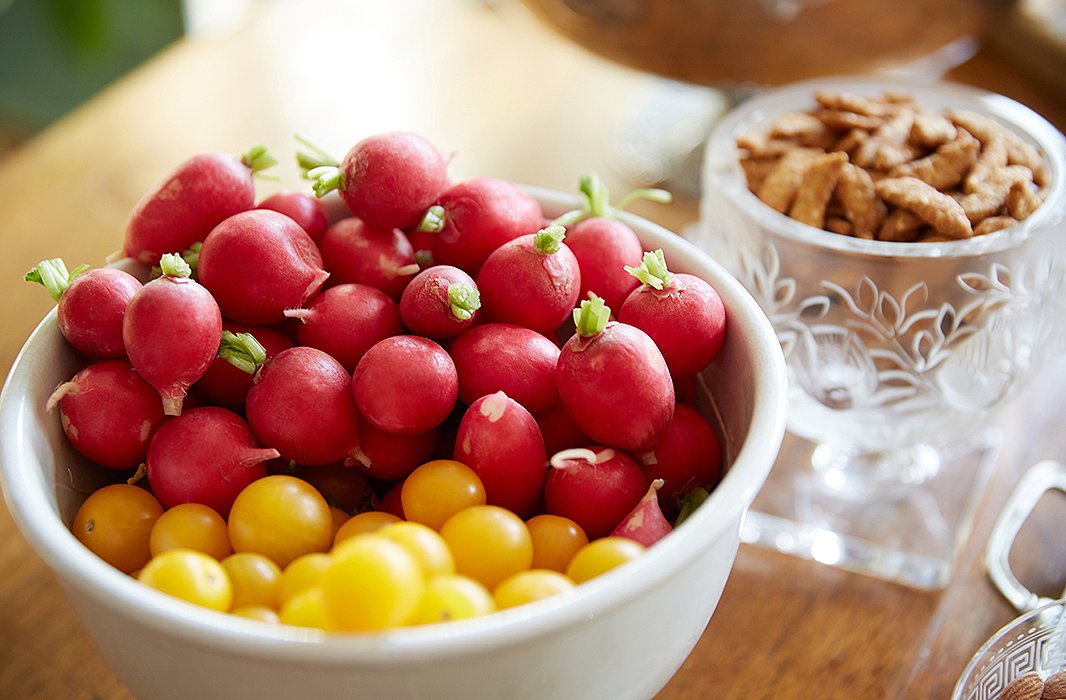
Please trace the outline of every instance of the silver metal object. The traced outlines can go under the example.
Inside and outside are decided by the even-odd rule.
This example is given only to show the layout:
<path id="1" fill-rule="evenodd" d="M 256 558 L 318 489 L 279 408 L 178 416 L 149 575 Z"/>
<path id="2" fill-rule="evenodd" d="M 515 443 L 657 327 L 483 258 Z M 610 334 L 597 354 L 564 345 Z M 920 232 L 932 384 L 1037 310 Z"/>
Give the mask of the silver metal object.
<path id="1" fill-rule="evenodd" d="M 1022 477 L 997 519 L 986 546 L 985 556 L 988 575 L 998 590 L 1019 612 L 1027 612 L 1053 601 L 1053 599 L 1038 595 L 1024 586 L 1012 570 L 1009 561 L 1009 555 L 1019 530 L 1043 496 L 1053 489 L 1066 492 L 1066 465 L 1048 459 L 1033 465 Z"/>

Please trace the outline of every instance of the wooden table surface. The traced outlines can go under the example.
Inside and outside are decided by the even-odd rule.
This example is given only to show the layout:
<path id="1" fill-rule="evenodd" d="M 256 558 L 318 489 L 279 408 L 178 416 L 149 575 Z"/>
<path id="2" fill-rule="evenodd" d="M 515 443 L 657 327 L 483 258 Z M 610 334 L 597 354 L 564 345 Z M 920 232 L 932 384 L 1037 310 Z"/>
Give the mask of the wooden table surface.
<path id="1" fill-rule="evenodd" d="M 619 119 L 652 84 L 651 78 L 607 63 L 549 33 L 512 1 L 487 5 L 466 0 L 409 0 L 404 3 L 276 0 L 263 3 L 246 25 L 230 33 L 180 42 L 0 162 L 0 289 L 0 375 L 5 375 L 23 340 L 52 304 L 41 288 L 21 282 L 22 273 L 47 256 L 97 265 L 119 245 L 126 216 L 140 194 L 186 156 L 209 149 L 238 152 L 259 141 L 284 155 L 280 183 L 265 183 L 263 191 L 301 185 L 291 157 L 293 131 L 300 130 L 339 155 L 365 134 L 396 129 L 416 130 L 455 155 L 450 171 L 455 179 L 484 174 L 574 192 L 580 174 L 597 170 L 618 195 L 631 186 L 615 166 L 610 144 Z M 995 516 L 1022 471 L 1040 458 L 1066 459 L 1061 421 L 1066 365 L 1058 363 L 1007 413 L 1005 446 L 954 580 L 944 592 L 921 592 L 745 545 L 704 638 L 659 698 L 945 698 L 972 653 L 989 634 L 1016 615 L 987 582 L 980 552 Z M 5 508 L 0 512 L 0 698 L 129 698 L 82 631 L 51 573 L 24 542 Z M 1046 499 L 1025 529 L 1015 552 L 1014 563 L 1031 589 L 1057 596 L 1066 580 L 1062 500 Z M 949 76 L 998 91 L 1028 104 L 1061 128 L 1066 127 L 1066 97 L 1027 78 L 991 50 L 984 50 Z M 635 211 L 675 229 L 695 219 L 696 203 L 682 200 L 668 206 L 642 205 Z"/>

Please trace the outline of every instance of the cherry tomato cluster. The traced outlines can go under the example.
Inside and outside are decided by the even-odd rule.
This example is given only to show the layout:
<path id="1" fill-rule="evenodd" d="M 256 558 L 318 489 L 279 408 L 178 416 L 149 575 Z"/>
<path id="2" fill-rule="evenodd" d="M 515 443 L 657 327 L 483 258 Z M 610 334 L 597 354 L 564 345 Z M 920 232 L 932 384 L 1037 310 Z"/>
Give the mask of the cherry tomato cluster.
<path id="1" fill-rule="evenodd" d="M 720 478 L 722 451 L 714 428 L 694 406 L 700 372 L 714 360 L 725 339 L 727 314 L 715 290 L 699 277 L 670 271 L 662 250 L 648 251 L 619 217 L 598 177 L 582 178 L 583 206 L 549 221 L 531 194 L 495 177 L 449 182 L 446 157 L 420 135 L 392 132 L 361 140 L 339 163 L 306 142 L 298 158 L 317 196 L 287 191 L 256 202 L 252 175 L 275 162 L 261 146 L 239 157 L 213 153 L 188 159 L 140 200 L 130 216 L 120 254 L 156 268 L 146 283 L 114 267 L 69 272 L 60 260 L 45 261 L 27 275 L 57 297 L 60 332 L 92 362 L 54 392 L 50 400 L 72 445 L 89 460 L 131 480 L 94 491 L 76 515 L 73 532 L 93 553 L 151 586 L 216 610 L 329 630 L 373 630 L 474 616 L 557 594 L 633 558 L 669 532 Z M 319 198 L 337 189 L 339 215 Z M 665 193 L 648 189 L 631 195 L 665 199 Z"/>
<path id="2" fill-rule="evenodd" d="M 328 504 L 319 491 L 302 479 L 284 474 L 269 475 L 248 485 L 237 495 L 226 521 L 213 509 L 198 503 L 181 504 L 165 510 L 147 490 L 125 482 L 104 487 L 91 494 L 77 513 L 73 527 L 75 536 L 101 558 L 160 591 L 208 608 L 258 620 L 338 631 L 370 631 L 470 618 L 554 596 L 637 557 L 646 547 L 626 537 L 605 537 L 590 542 L 579 525 L 563 517 L 540 513 L 526 522 L 502 507 L 487 505 L 483 483 L 471 469 L 453 460 L 433 460 L 417 468 L 402 484 L 403 500 L 409 512 L 408 521 L 383 511 L 365 511 L 351 517 Z"/>

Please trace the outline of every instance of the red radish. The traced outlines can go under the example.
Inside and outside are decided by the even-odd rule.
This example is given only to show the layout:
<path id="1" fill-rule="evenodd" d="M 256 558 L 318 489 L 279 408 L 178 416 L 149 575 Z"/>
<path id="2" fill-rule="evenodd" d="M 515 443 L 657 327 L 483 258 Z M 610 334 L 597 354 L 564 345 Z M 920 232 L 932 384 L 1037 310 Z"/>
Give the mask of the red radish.
<path id="1" fill-rule="evenodd" d="M 430 460 L 436 448 L 440 432 L 437 428 L 424 433 L 413 435 L 397 435 L 380 430 L 368 421 L 362 420 L 359 428 L 360 444 L 354 458 L 355 468 L 373 478 L 387 480 L 398 480 L 404 478 L 420 465 Z"/>
<path id="2" fill-rule="evenodd" d="M 290 309 L 285 311 L 285 316 L 301 319 L 296 333 L 300 344 L 323 350 L 339 361 L 346 371 L 351 372 L 368 349 L 385 338 L 404 333 L 399 308 L 395 302 L 378 289 L 360 284 L 342 284 L 324 290 L 313 298 L 306 309 Z"/>
<path id="3" fill-rule="evenodd" d="M 144 460 L 151 437 L 166 418 L 157 390 L 140 376 L 126 360 L 112 359 L 90 364 L 56 389 L 48 401 L 49 411 L 59 406 L 62 429 L 75 449 L 93 462 L 107 468 L 119 470 L 134 468 Z"/>
<path id="4" fill-rule="evenodd" d="M 160 260 L 163 276 L 144 285 L 129 302 L 123 321 L 123 340 L 130 361 L 135 369 L 160 392 L 166 415 L 180 415 L 184 398 L 190 385 L 200 379 L 210 366 L 220 348 L 222 324 L 219 308 L 209 291 L 189 277 L 191 269 L 177 254 L 166 254 Z"/>
<path id="5" fill-rule="evenodd" d="M 654 340 L 662 353 L 674 377 L 687 377 L 697 374 L 710 364 L 721 349 L 726 333 L 726 313 L 722 300 L 714 288 L 699 277 L 682 273 L 675 274 L 668 271 L 663 251 L 659 249 L 645 254 L 639 267 L 626 270 L 643 283 L 629 295 L 618 312 L 618 320 L 642 329 Z"/>
<path id="6" fill-rule="evenodd" d="M 415 134 L 403 132 L 386 132 L 367 137 L 352 147 L 340 164 L 305 140 L 300 139 L 306 150 L 297 156 L 312 183 L 317 197 L 337 189 L 352 214 L 373 227 L 385 229 L 407 228 L 417 223 L 428 207 L 434 203 L 447 186 L 447 159 L 426 139 Z"/>
<path id="7" fill-rule="evenodd" d="M 646 198 L 661 202 L 670 202 L 670 195 L 661 189 L 640 189 L 629 194 L 615 207 L 610 207 L 608 189 L 599 177 L 591 175 L 581 177 L 580 188 L 585 197 L 585 204 L 581 209 L 570 212 L 558 218 L 555 223 L 565 225 L 567 229 L 567 244 L 579 262 L 581 277 L 580 299 L 586 299 L 594 295 L 602 298 L 609 308 L 618 310 L 628 295 L 639 283 L 624 270 L 625 266 L 639 265 L 643 252 L 643 248 L 636 234 L 628 225 L 616 218 L 618 211 L 635 198 Z"/>
<path id="8" fill-rule="evenodd" d="M 353 215 L 343 200 L 336 192 L 327 195 L 318 200 L 324 205 L 327 217 L 328 224 L 331 225 L 345 218 L 349 218 Z"/>
<path id="9" fill-rule="evenodd" d="M 582 432 L 573 419 L 568 410 L 563 404 L 558 403 L 546 410 L 534 414 L 542 434 L 548 454 L 554 454 L 563 450 L 588 444 L 592 441 Z"/>
<path id="10" fill-rule="evenodd" d="M 673 417 L 663 437 L 652 449 L 637 455 L 645 475 L 649 480 L 662 479 L 666 483 L 659 495 L 663 500 L 673 502 L 679 500 L 683 494 L 695 487 L 710 489 L 720 478 L 723 458 L 720 440 L 710 423 L 695 409 L 679 402 L 675 405 Z"/>
<path id="11" fill-rule="evenodd" d="M 341 364 L 327 353 L 314 348 L 298 346 L 282 351 L 266 362 L 258 371 L 254 385 L 248 393 L 246 404 L 247 419 L 255 435 L 266 445 L 277 448 L 283 458 L 305 465 L 315 466 L 353 459 L 358 445 L 358 415 L 350 392 L 350 377 Z"/>
<path id="12" fill-rule="evenodd" d="M 185 250 L 205 238 L 214 227 L 232 215 L 251 209 L 254 203 L 253 174 L 277 163 L 263 146 L 255 146 L 239 158 L 224 153 L 207 153 L 195 156 L 182 163 L 163 180 L 144 195 L 130 214 L 120 257 L 131 257 L 150 265 L 156 265 L 163 254 Z"/>
<path id="13" fill-rule="evenodd" d="M 627 225 L 615 219 L 597 217 L 585 220 L 569 229 L 570 247 L 580 265 L 582 283 L 580 297 L 586 299 L 596 295 L 604 299 L 610 308 L 619 308 L 629 294 L 639 283 L 625 272 L 624 266 L 639 263 L 643 250 L 635 234 Z"/>
<path id="14" fill-rule="evenodd" d="M 327 209 L 325 203 L 311 195 L 299 192 L 280 192 L 265 198 L 255 206 L 259 209 L 267 209 L 279 212 L 288 216 L 301 226 L 311 239 L 316 242 L 320 240 L 328 227 Z"/>
<path id="15" fill-rule="evenodd" d="M 560 351 L 552 341 L 531 329 L 509 324 L 485 324 L 472 327 L 454 340 L 449 347 L 449 352 L 455 364 L 458 375 L 460 400 L 469 405 L 481 397 L 501 390 L 534 414 L 541 412 L 558 403 L 559 397 L 556 382 L 556 367 Z"/>
<path id="16" fill-rule="evenodd" d="M 198 279 L 214 296 L 226 318 L 246 324 L 261 325 L 281 321 L 286 309 L 297 308 L 316 293 L 328 276 L 321 264 L 321 258 L 313 242 L 298 224 L 287 216 L 271 210 L 251 210 L 233 216 L 219 224 L 207 237 L 199 254 Z"/>
<path id="17" fill-rule="evenodd" d="M 438 234 L 432 243 L 432 256 L 435 263 L 455 266 L 474 276 L 489 255 L 503 244 L 520 236 L 536 232 L 543 222 L 543 214 L 539 205 L 533 197 L 510 182 L 494 178 L 483 177 L 466 180 L 451 187 L 441 195 L 436 205 L 430 208 L 419 225 L 419 229 L 433 231 Z"/>
<path id="18" fill-rule="evenodd" d="M 391 514 L 403 520 L 406 520 L 401 497 L 403 482 L 401 481 L 392 486 L 379 501 L 376 506 L 375 510 Z"/>
<path id="19" fill-rule="evenodd" d="M 373 497 L 373 493 L 369 480 L 357 466 L 348 466 L 342 463 L 334 463 L 329 465 L 309 466 L 300 466 L 293 471 L 293 475 L 308 482 L 317 489 L 330 505 L 339 508 L 349 514 L 366 510 L 369 506 Z"/>
<path id="20" fill-rule="evenodd" d="M 519 237 L 499 247 L 487 259 L 478 274 L 477 283 L 485 298 L 485 312 L 491 321 L 518 324 L 549 335 L 568 319 L 578 301 L 581 282 L 578 261 L 564 242 L 565 230 L 562 226 L 548 226 L 537 233 Z"/>
<path id="21" fill-rule="evenodd" d="M 623 323 L 608 322 L 610 311 L 599 298 L 583 301 L 575 313 L 576 332 L 561 350 L 557 370 L 557 380 L 561 399 L 582 431 L 597 442 L 624 449 L 641 450 L 648 449 L 662 438 L 673 414 L 675 400 L 673 384 L 666 362 L 652 339 L 640 329 Z"/>
<path id="22" fill-rule="evenodd" d="M 381 341 L 368 350 L 356 367 L 353 377 L 352 389 L 359 411 L 371 423 L 383 431 L 403 435 L 413 435 L 426 432 L 439 426 L 449 415 L 455 405 L 458 394 L 457 374 L 454 364 L 446 351 L 431 340 L 415 336 L 395 336 Z"/>
<path id="23" fill-rule="evenodd" d="M 359 283 L 379 289 L 394 299 L 398 299 L 407 285 L 419 270 L 415 260 L 414 250 L 406 236 L 398 229 L 376 229 L 353 217 L 349 217 L 332 224 L 319 241 L 324 267 L 331 275 L 331 283 Z"/>
<path id="24" fill-rule="evenodd" d="M 168 421 L 155 433 L 149 446 L 146 463 L 148 480 L 153 493 L 166 509 L 182 503 L 199 503 L 209 507 L 225 517 L 239 492 L 253 481 L 267 475 L 267 461 L 279 457 L 278 450 L 261 446 L 244 420 L 232 411 L 218 407 L 203 407 L 188 410 L 182 415 Z"/>
<path id="25" fill-rule="evenodd" d="M 244 413 L 246 395 L 254 383 L 253 376 L 256 367 L 283 350 L 293 346 L 294 342 L 285 335 L 264 326 L 251 326 L 223 321 L 222 345 L 217 356 L 203 377 L 193 386 L 194 392 L 213 405 L 224 407 L 239 413 Z"/>
<path id="26" fill-rule="evenodd" d="M 612 532 L 611 536 L 631 539 L 649 547 L 656 543 L 671 532 L 673 528 L 664 516 L 660 507 L 657 492 L 663 485 L 662 479 L 657 479 L 650 484 L 646 493 L 635 507 Z"/>
<path id="27" fill-rule="evenodd" d="M 454 459 L 470 467 L 480 478 L 484 485 L 488 504 L 503 507 L 523 518 L 530 517 L 542 499 L 547 472 L 547 456 L 538 425 L 530 413 L 518 403 L 501 391 L 481 398 L 472 403 L 462 418 L 456 441 Z"/>
<path id="28" fill-rule="evenodd" d="M 636 506 L 648 488 L 648 484 L 636 463 L 626 453 L 607 447 L 597 446 L 565 450 L 553 456 L 544 490 L 545 507 L 548 513 L 569 518 L 580 525 L 590 540 L 609 535 Z"/>
<path id="29" fill-rule="evenodd" d="M 700 388 L 698 382 L 698 375 L 689 375 L 682 377 L 674 376 L 674 381 L 675 397 L 677 401 L 686 403 L 690 405 L 694 405 L 698 403 L 700 395 Z"/>
<path id="30" fill-rule="evenodd" d="M 400 313 L 404 324 L 415 334 L 435 339 L 445 339 L 455 337 L 475 323 L 481 304 L 479 290 L 473 279 L 459 268 L 445 265 L 438 265 L 422 271 L 411 280 L 400 299 Z"/>
<path id="31" fill-rule="evenodd" d="M 83 265 L 68 273 L 63 261 L 57 258 L 43 261 L 24 276 L 24 280 L 41 283 L 58 302 L 57 320 L 61 333 L 76 350 L 91 358 L 118 358 L 126 355 L 122 337 L 122 322 L 128 302 L 142 286 L 134 276 L 115 268 L 87 269 L 88 265 Z"/>

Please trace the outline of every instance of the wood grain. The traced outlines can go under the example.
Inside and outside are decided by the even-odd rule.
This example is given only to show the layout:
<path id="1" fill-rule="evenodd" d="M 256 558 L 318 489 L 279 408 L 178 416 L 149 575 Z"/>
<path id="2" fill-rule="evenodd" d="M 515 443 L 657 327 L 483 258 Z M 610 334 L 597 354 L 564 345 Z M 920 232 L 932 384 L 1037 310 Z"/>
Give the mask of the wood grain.
<path id="1" fill-rule="evenodd" d="M 651 85 L 650 77 L 606 63 L 546 31 L 520 5 L 418 0 L 402 3 L 341 2 L 304 3 L 280 0 L 263 4 L 247 25 L 228 35 L 180 42 L 0 162 L 0 233 L 6 252 L 0 259 L 0 328 L 0 372 L 5 374 L 27 334 L 52 305 L 43 290 L 20 281 L 23 273 L 46 256 L 98 265 L 120 242 L 126 215 L 143 191 L 189 154 L 212 149 L 237 152 L 260 140 L 282 154 L 281 181 L 263 184 L 262 192 L 301 185 L 291 159 L 291 134 L 298 129 L 339 154 L 363 135 L 387 129 L 417 130 L 454 155 L 452 176 L 490 175 L 575 192 L 579 175 L 597 170 L 618 195 L 632 186 L 621 176 L 610 144 L 618 118 Z M 1058 365 L 1014 410 L 1007 425 L 1008 443 L 955 580 L 943 593 L 924 593 L 744 545 L 708 632 L 660 698 L 945 698 L 975 647 L 1014 613 L 986 582 L 979 549 L 1002 502 L 1024 467 L 1042 458 L 1066 458 L 1059 418 L 1066 368 Z M 18 533 L 7 511 L 0 511 L 0 698 L 130 697 L 84 634 L 55 579 Z M 1061 547 L 1062 508 L 1041 507 L 1023 533 L 1016 565 L 1031 586 L 1046 593 L 1058 593 L 1066 579 L 1066 554 Z M 1026 80 L 995 54 L 985 52 L 952 74 L 959 80 L 984 85 L 1030 104 L 1062 128 L 1066 121 L 1063 97 Z M 637 212 L 676 230 L 697 217 L 694 201 L 679 201 L 669 206 L 638 204 Z"/>

